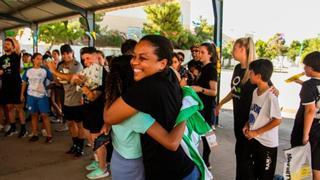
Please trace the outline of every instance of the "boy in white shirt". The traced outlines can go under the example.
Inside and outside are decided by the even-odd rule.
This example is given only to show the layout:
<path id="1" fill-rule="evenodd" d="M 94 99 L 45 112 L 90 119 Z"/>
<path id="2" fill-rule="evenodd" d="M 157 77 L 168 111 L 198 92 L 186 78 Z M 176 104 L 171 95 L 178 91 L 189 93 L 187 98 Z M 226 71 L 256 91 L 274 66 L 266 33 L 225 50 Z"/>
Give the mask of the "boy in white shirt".
<path id="1" fill-rule="evenodd" d="M 250 112 L 249 116 L 249 120 L 246 124 L 243 130 L 244 135 L 250 140 L 250 147 L 252 155 L 252 159 L 253 163 L 251 167 L 254 173 L 256 179 L 262 180 L 267 179 L 265 180 L 273 179 L 275 172 L 277 158 L 278 136 L 278 127 L 281 122 L 281 114 L 277 98 L 270 90 L 271 87 L 267 84 L 270 80 L 273 70 L 273 66 L 270 60 L 264 59 L 261 59 L 251 62 L 249 66 L 250 72 L 250 80 L 252 84 L 256 84 L 257 88 L 254 90 L 252 100 Z"/>

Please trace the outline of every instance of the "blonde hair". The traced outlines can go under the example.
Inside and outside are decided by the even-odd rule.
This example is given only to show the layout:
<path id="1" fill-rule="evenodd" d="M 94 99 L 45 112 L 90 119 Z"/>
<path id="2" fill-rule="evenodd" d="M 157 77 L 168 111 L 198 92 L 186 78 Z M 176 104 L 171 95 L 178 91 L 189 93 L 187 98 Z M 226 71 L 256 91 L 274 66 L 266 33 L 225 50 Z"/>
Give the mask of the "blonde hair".
<path id="1" fill-rule="evenodd" d="M 239 44 L 241 48 L 242 47 L 243 47 L 247 50 L 246 51 L 247 60 L 245 73 L 241 81 L 241 84 L 245 84 L 249 79 L 249 64 L 256 59 L 255 46 L 255 45 L 252 38 L 250 37 L 243 37 L 245 38 L 240 38 L 235 41 L 234 45 Z"/>

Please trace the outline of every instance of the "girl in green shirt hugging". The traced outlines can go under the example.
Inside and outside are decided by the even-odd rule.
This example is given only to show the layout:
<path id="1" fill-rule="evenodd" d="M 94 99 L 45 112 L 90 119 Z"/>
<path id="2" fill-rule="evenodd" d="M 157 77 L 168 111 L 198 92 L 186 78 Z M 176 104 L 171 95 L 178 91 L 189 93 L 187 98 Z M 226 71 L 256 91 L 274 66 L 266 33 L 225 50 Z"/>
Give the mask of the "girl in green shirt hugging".
<path id="1" fill-rule="evenodd" d="M 149 135 L 170 151 L 174 151 L 178 148 L 185 129 L 185 122 L 179 124 L 169 133 L 153 118 L 148 114 L 141 112 L 139 112 L 130 117 L 122 123 L 116 125 L 112 125 L 111 133 L 114 150 L 112 155 L 111 164 L 112 180 L 119 180 L 127 179 L 134 180 L 145 180 L 145 175 L 140 138 L 140 133 L 143 134 L 147 133 Z M 110 73 L 107 78 L 106 97 L 106 109 L 123 93 L 134 84 L 133 71 L 130 65 L 130 58 L 123 56 L 121 56 L 114 59 L 111 64 Z M 117 112 L 121 113 L 121 110 Z"/>

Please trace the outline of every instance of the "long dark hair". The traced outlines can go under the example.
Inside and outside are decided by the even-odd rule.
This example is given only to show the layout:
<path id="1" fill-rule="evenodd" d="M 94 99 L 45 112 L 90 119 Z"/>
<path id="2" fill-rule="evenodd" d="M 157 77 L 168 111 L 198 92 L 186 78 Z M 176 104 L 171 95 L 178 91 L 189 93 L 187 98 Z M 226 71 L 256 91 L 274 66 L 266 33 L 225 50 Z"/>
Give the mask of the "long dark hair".
<path id="1" fill-rule="evenodd" d="M 202 43 L 201 46 L 207 47 L 206 48 L 208 52 L 211 56 L 210 61 L 211 62 L 214 64 L 215 67 L 218 60 L 218 55 L 216 49 L 216 47 L 214 43 Z"/>
<path id="2" fill-rule="evenodd" d="M 119 96 L 120 98 L 121 94 L 125 92 L 128 88 L 132 86 L 134 82 L 133 75 L 133 71 L 130 64 L 130 62 L 132 56 L 125 55 L 127 56 L 122 56 L 116 57 L 111 61 L 110 70 L 106 80 L 106 103 L 107 109 Z"/>

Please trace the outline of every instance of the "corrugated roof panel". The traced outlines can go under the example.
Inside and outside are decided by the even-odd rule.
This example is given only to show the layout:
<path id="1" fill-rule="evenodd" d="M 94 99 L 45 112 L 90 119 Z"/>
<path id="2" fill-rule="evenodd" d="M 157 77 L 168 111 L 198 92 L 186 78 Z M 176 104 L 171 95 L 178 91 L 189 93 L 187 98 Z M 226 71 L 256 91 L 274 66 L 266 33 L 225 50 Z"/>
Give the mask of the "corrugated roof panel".
<path id="1" fill-rule="evenodd" d="M 21 19 L 27 21 L 35 23 L 40 23 L 68 17 L 78 15 L 78 13 L 69 8 L 63 6 L 55 3 L 54 1 L 50 0 L 2 0 L 0 3 L 0 13 L 7 14 Z M 113 10 L 125 8 L 138 6 L 148 4 L 154 2 L 165 1 L 167 0 L 66 0 L 66 1 L 87 10 L 97 11 L 106 9 Z M 20 23 L 14 22 L 10 23 L 6 22 L 4 18 L 0 19 L 0 24 L 1 22 L 0 30 L 14 28 L 26 25 L 22 22 Z"/>
<path id="2" fill-rule="evenodd" d="M 44 11 L 40 9 L 36 8 L 30 8 L 26 10 L 25 10 L 20 14 L 24 16 L 24 17 L 28 17 L 26 19 L 33 22 L 36 21 L 43 19 L 50 18 L 48 17 L 55 16 L 55 14 L 51 14 L 50 12 Z"/>
<path id="3" fill-rule="evenodd" d="M 37 7 L 39 8 L 46 11 L 56 15 L 68 13 L 72 12 L 72 10 L 63 6 L 60 5 L 52 2 L 52 3 L 43 4 L 43 5 Z"/>

